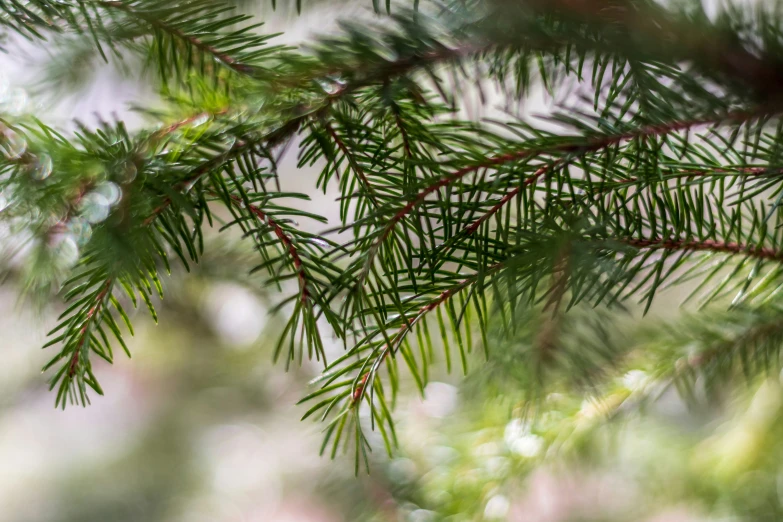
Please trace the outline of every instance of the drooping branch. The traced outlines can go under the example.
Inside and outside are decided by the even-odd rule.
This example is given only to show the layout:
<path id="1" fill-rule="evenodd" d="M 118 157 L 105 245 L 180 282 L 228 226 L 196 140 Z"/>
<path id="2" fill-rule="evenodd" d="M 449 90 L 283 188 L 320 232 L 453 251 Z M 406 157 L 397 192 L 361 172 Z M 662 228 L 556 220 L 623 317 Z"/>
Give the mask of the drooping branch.
<path id="1" fill-rule="evenodd" d="M 286 143 L 295 136 L 306 122 L 324 118 L 333 104 L 360 88 L 385 80 L 396 75 L 404 74 L 417 68 L 443 61 L 455 59 L 468 53 L 468 48 L 449 49 L 445 48 L 439 52 L 433 52 L 417 58 L 400 59 L 363 78 L 351 83 L 347 83 L 317 102 L 294 107 L 293 114 L 286 122 L 259 139 L 238 140 L 229 150 L 207 161 L 192 171 L 190 175 L 176 186 L 178 191 L 187 191 L 199 180 L 221 164 L 256 146 L 265 146 L 268 150 Z M 144 226 L 150 225 L 171 203 L 171 199 L 167 197 L 143 222 Z M 188 120 L 170 125 L 171 133 L 188 124 Z M 470 52 L 480 52 L 480 48 L 470 47 Z M 369 183 L 364 177 L 365 183 L 369 188 Z"/>
<path id="2" fill-rule="evenodd" d="M 299 282 L 300 290 L 300 297 L 303 302 L 308 300 L 310 295 L 307 278 L 305 274 L 303 262 L 298 250 L 292 240 L 281 226 L 265 212 L 257 206 L 250 204 L 246 204 L 240 196 L 233 195 L 229 195 L 232 204 L 240 208 L 245 208 L 269 227 L 280 241 L 287 253 L 290 257 Z M 212 196 L 218 197 L 216 193 L 211 193 Z"/>
<path id="3" fill-rule="evenodd" d="M 109 278 L 103 283 L 102 288 L 96 296 L 93 305 L 88 311 L 84 320 L 84 324 L 81 328 L 78 334 L 79 338 L 74 348 L 69 365 L 68 372 L 68 377 L 71 378 L 76 374 L 79 363 L 81 359 L 81 355 L 82 347 L 89 337 L 89 331 L 94 321 L 97 321 L 97 317 L 104 305 L 106 299 L 110 294 L 113 284 L 113 279 Z"/>
<path id="4" fill-rule="evenodd" d="M 521 184 L 516 187 L 503 196 L 498 202 L 485 213 L 474 221 L 463 230 L 466 235 L 474 233 L 482 224 L 496 213 L 507 203 L 519 194 L 525 188 L 536 183 L 543 176 L 557 167 L 561 160 L 557 160 L 541 167 L 537 170 Z"/>
<path id="5" fill-rule="evenodd" d="M 478 273 L 470 276 L 421 307 L 413 318 L 402 315 L 401 319 L 403 323 L 378 355 L 370 368 L 361 375 L 352 392 L 352 402 L 356 404 L 360 400 L 368 383 L 370 382 L 380 366 L 389 355 L 394 354 L 402 343 L 406 335 L 429 313 L 476 281 Z M 744 254 L 755 258 L 779 261 L 783 261 L 783 251 L 777 251 L 770 248 L 709 240 L 699 241 L 677 240 L 621 239 L 620 242 L 641 249 L 658 249 L 715 252 L 736 255 Z M 548 302 L 557 303 L 562 297 L 565 292 L 565 286 L 567 278 L 567 269 L 563 266 L 563 259 L 558 260 L 558 275 L 554 280 L 552 293 Z M 485 269 L 482 273 L 486 275 L 502 268 L 503 263 L 498 263 Z"/>
<path id="6" fill-rule="evenodd" d="M 354 172 L 364 187 L 370 199 L 376 207 L 379 206 L 379 203 L 373 187 L 361 166 L 358 162 L 354 155 L 336 132 L 330 123 L 326 122 L 324 126 L 326 130 L 346 159 Z"/>
<path id="7" fill-rule="evenodd" d="M 383 362 L 397 351 L 408 333 L 428 314 L 469 286 L 475 283 L 480 276 L 486 276 L 494 273 L 503 268 L 504 264 L 500 262 L 488 267 L 482 271 L 471 275 L 452 287 L 446 290 L 419 309 L 412 319 L 403 314 L 400 318 L 403 323 L 378 355 L 370 368 L 360 377 L 351 394 L 351 403 L 357 403 L 363 395 L 367 384 L 376 373 Z"/>
<path id="8" fill-rule="evenodd" d="M 205 111 L 194 114 L 188 117 L 173 123 L 153 133 L 150 137 L 151 140 L 158 140 L 170 135 L 178 131 L 182 128 L 204 119 L 214 118 L 225 114 L 230 111 L 226 108 L 216 111 Z"/>
<path id="9" fill-rule="evenodd" d="M 174 37 L 213 57 L 218 61 L 234 71 L 244 74 L 249 74 L 256 70 L 254 66 L 242 63 L 227 53 L 220 50 L 192 34 L 188 34 L 168 23 L 160 18 L 142 10 L 135 9 L 126 2 L 118 1 L 108 1 L 100 0 L 94 3 L 100 6 L 107 8 L 121 11 L 132 17 L 140 20 L 152 27 L 169 34 Z"/>

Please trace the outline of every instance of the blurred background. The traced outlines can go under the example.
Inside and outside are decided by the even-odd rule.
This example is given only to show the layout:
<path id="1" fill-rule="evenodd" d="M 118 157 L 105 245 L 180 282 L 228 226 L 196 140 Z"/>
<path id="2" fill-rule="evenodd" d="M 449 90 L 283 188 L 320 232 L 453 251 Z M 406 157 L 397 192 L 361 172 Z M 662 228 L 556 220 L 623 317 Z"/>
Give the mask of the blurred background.
<path id="1" fill-rule="evenodd" d="M 399 448 L 389 457 L 375 439 L 370 472 L 354 476 L 353 454 L 319 457 L 322 425 L 300 419 L 308 407 L 296 405 L 319 370 L 315 363 L 286 368 L 271 363 L 278 322 L 268 314 L 276 295 L 247 273 L 253 265 L 251 245 L 215 233 L 202 263 L 188 276 L 177 271 L 165 281 L 166 298 L 159 305 L 160 327 L 143 312 L 132 318 L 137 332 L 128 342 L 133 360 L 118 359 L 115 366 L 94 362 L 105 391 L 90 407 L 56 410 L 40 368 L 51 355 L 39 349 L 61 309 L 57 301 L 42 307 L 19 299 L 20 282 L 13 270 L 0 288 L 0 521 L 6 522 L 229 522 L 450 521 L 501 520 L 539 522 L 606 521 L 684 522 L 744 520 L 780 520 L 783 513 L 783 468 L 781 461 L 781 387 L 778 377 L 752 383 L 722 402 L 684 403 L 673 390 L 664 390 L 653 404 L 607 421 L 601 417 L 606 402 L 550 394 L 543 399 L 549 407 L 533 428 L 520 406 L 526 387 L 522 341 L 491 339 L 488 363 L 477 353 L 468 377 L 436 370 L 423 398 L 404 388 L 397 402 Z M 98 67 L 97 57 L 68 46 L 43 50 L 15 43 L 21 51 L 0 57 L 0 100 L 5 110 L 43 113 L 46 122 L 67 129 L 75 117 L 89 123 L 116 114 L 137 129 L 146 122 L 129 108 L 136 104 L 151 105 L 156 97 L 148 85 L 118 64 Z M 280 41 L 295 44 L 331 30 L 340 17 L 372 16 L 368 2 L 312 2 L 297 16 L 292 6 L 271 7 L 242 0 L 239 8 L 263 15 L 269 32 L 285 31 Z M 338 217 L 334 194 L 312 194 L 318 169 L 296 171 L 292 154 L 280 170 L 284 188 L 310 192 L 321 214 Z M 677 315 L 677 293 L 668 293 L 645 320 L 654 326 Z M 617 396 L 626 399 L 649 384 L 646 373 L 629 372 L 617 385 Z"/>

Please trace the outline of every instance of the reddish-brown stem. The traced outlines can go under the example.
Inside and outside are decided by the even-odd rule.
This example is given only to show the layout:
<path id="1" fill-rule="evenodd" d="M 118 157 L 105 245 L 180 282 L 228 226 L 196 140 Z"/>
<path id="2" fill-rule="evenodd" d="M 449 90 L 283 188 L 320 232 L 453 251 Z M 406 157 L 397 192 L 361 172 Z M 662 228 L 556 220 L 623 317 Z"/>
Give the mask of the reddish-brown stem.
<path id="1" fill-rule="evenodd" d="M 435 183 L 419 193 L 391 218 L 377 242 L 379 244 L 386 240 L 396 224 L 426 199 L 429 195 L 469 174 L 485 168 L 501 165 L 517 159 L 521 159 L 532 154 L 529 150 L 506 154 L 487 159 L 484 163 L 462 168 L 448 175 L 442 177 Z"/>
<path id="2" fill-rule="evenodd" d="M 509 192 L 482 216 L 478 218 L 472 223 L 464 229 L 464 233 L 469 235 L 475 232 L 479 226 L 502 208 L 506 204 L 511 200 L 525 187 L 535 182 L 547 171 L 555 167 L 562 160 L 558 160 L 552 164 L 542 167 L 537 171 L 521 185 L 516 187 Z M 689 178 L 691 177 L 706 176 L 714 173 L 725 174 L 746 174 L 751 176 L 764 174 L 770 172 L 770 169 L 763 167 L 739 167 L 735 169 L 723 168 L 708 170 L 685 169 L 676 175 L 669 177 L 665 179 Z M 637 178 L 627 178 L 614 182 L 622 185 L 635 183 L 640 180 Z M 610 189 L 597 191 L 599 194 Z"/>
<path id="3" fill-rule="evenodd" d="M 103 285 L 102 289 L 97 295 L 94 304 L 87 313 L 84 324 L 80 330 L 80 338 L 75 348 L 70 360 L 68 372 L 68 377 L 73 377 L 77 370 L 81 354 L 81 349 L 87 339 L 88 330 L 91 322 L 96 314 L 98 313 L 103 305 L 104 301 L 112 286 L 112 279 L 107 279 Z"/>
<path id="4" fill-rule="evenodd" d="M 265 144 L 268 148 L 272 148 L 285 142 L 295 135 L 306 121 L 323 117 L 327 112 L 333 103 L 357 89 L 370 85 L 382 79 L 401 74 L 426 64 L 460 57 L 484 50 L 487 47 L 465 46 L 454 49 L 446 48 L 390 63 L 380 71 L 344 85 L 335 91 L 329 94 L 321 101 L 316 104 L 302 105 L 295 110 L 295 115 L 284 124 L 258 141 Z M 189 178 L 178 185 L 180 189 L 190 186 L 207 173 L 215 165 L 225 160 L 225 154 L 207 162 L 195 170 Z M 168 196 L 143 222 L 143 226 L 148 226 L 172 203 Z M 253 142 L 241 143 L 241 149 L 252 146 Z M 239 141 L 232 150 L 236 151 L 240 145 Z M 120 2 L 107 2 L 111 4 L 123 4 Z M 175 130 L 181 126 L 176 124 Z M 325 74 L 318 77 L 329 76 Z M 342 71 L 334 71 L 335 74 Z"/>
<path id="5" fill-rule="evenodd" d="M 370 377 L 385 360 L 389 355 L 394 353 L 402 342 L 406 333 L 412 330 L 417 323 L 428 313 L 432 311 L 471 284 L 477 279 L 478 274 L 473 274 L 453 287 L 442 292 L 439 296 L 420 308 L 415 317 L 411 321 L 403 315 L 403 323 L 394 335 L 389 343 L 384 347 L 383 351 L 369 370 L 364 373 L 356 385 L 352 394 L 352 403 L 356 403 L 361 398 Z M 502 263 L 497 263 L 485 269 L 482 274 L 486 275 L 492 273 L 503 267 Z"/>
<path id="6" fill-rule="evenodd" d="M 775 172 L 779 173 L 782 169 L 771 169 L 764 167 L 738 167 L 736 168 L 718 168 L 709 170 L 697 169 L 683 169 L 679 172 L 673 175 L 665 177 L 662 181 L 673 179 L 692 178 L 712 175 L 715 174 L 733 174 L 740 175 L 757 176 Z M 634 177 L 617 180 L 612 182 L 620 185 L 637 183 L 641 179 Z M 599 194 L 605 190 L 598 190 Z"/>
<path id="7" fill-rule="evenodd" d="M 373 366 L 375 368 L 379 367 L 392 352 L 394 352 L 401 342 L 406 332 L 411 329 L 423 316 L 436 308 L 466 286 L 475 278 L 471 278 L 458 285 L 452 289 L 444 291 L 434 300 L 420 308 L 413 320 L 409 322 L 406 317 L 404 323 L 398 330 L 394 336 L 392 344 L 387 344 L 379 358 Z M 373 369 L 366 371 L 357 384 L 352 396 L 352 402 L 356 402 L 361 398 L 370 375 L 374 370 Z"/>
<path id="8" fill-rule="evenodd" d="M 299 281 L 301 300 L 306 301 L 310 295 L 307 286 L 307 279 L 304 272 L 304 268 L 302 260 L 296 247 L 291 239 L 285 232 L 281 226 L 265 212 L 255 205 L 247 204 L 238 196 L 234 195 L 230 195 L 231 202 L 238 206 L 244 206 L 259 219 L 270 227 L 274 233 L 284 246 L 291 258 Z"/>
<path id="9" fill-rule="evenodd" d="M 546 173 L 555 167 L 561 161 L 559 160 L 541 167 L 536 171 L 520 185 L 519 185 L 505 195 L 483 215 L 478 218 L 465 228 L 465 233 L 469 235 L 473 233 L 487 220 L 496 213 L 507 203 L 517 195 L 522 189 L 535 183 Z"/>
<path id="10" fill-rule="evenodd" d="M 712 240 L 697 241 L 693 240 L 661 240 L 640 238 L 636 239 L 620 239 L 622 243 L 639 248 L 704 251 L 733 254 L 744 254 L 758 258 L 779 261 L 783 261 L 783 252 L 774 250 L 770 248 L 727 242 L 720 242 Z M 462 290 L 474 281 L 477 276 L 474 274 L 457 285 L 443 292 L 436 298 L 427 304 L 421 307 L 411 322 L 404 316 L 404 322 L 392 338 L 392 342 L 387 344 L 371 369 L 366 371 L 358 381 L 352 393 L 352 403 L 356 403 L 363 395 L 365 389 L 372 375 L 388 356 L 394 352 L 400 345 L 406 332 L 411 330 L 423 317 Z M 484 274 L 493 272 L 502 267 L 501 262 L 486 269 Z M 559 286 L 564 285 L 564 280 L 562 276 L 556 284 Z M 556 293 L 560 295 L 564 292 L 564 287 L 556 289 Z"/>
<path id="11" fill-rule="evenodd" d="M 604 149 L 626 141 L 661 135 L 703 125 L 716 124 L 723 122 L 742 122 L 761 116 L 763 112 L 751 112 L 744 111 L 729 113 L 720 118 L 698 119 L 672 122 L 665 124 L 652 125 L 633 131 L 616 135 L 588 139 L 583 142 L 574 142 L 532 149 L 528 148 L 488 158 L 484 161 L 458 170 L 442 177 L 435 183 L 420 192 L 390 219 L 377 241 L 378 245 L 387 239 L 395 226 L 399 222 L 430 195 L 442 188 L 453 183 L 466 176 L 482 169 L 496 167 L 515 161 L 545 154 L 560 153 L 574 153 L 583 154 Z"/>
<path id="12" fill-rule="evenodd" d="M 767 174 L 773 172 L 779 172 L 781 169 L 771 169 L 767 167 L 738 167 L 734 168 L 717 168 L 709 170 L 697 169 L 683 169 L 676 177 L 692 177 L 709 175 L 714 173 L 723 174 L 736 174 L 759 175 Z"/>
<path id="13" fill-rule="evenodd" d="M 210 118 L 226 114 L 229 110 L 225 108 L 220 110 L 212 112 L 207 111 L 198 113 L 179 121 L 173 123 L 153 133 L 150 138 L 153 139 L 160 139 L 179 130 L 181 128 L 191 124 L 202 118 Z"/>
<path id="14" fill-rule="evenodd" d="M 778 261 L 783 261 L 783 252 L 769 248 L 735 243 L 710 240 L 701 241 L 676 239 L 672 240 L 637 238 L 619 239 L 619 241 L 633 247 L 639 248 L 677 250 L 704 251 L 737 255 L 742 254 L 757 258 Z M 473 275 L 452 288 L 441 293 L 438 297 L 422 307 L 411 322 L 403 316 L 404 322 L 392 338 L 392 342 L 386 346 L 371 369 L 365 372 L 359 380 L 352 394 L 352 402 L 356 403 L 362 396 L 372 374 L 388 356 L 396 350 L 401 343 L 406 332 L 411 330 L 422 317 L 433 310 L 474 281 L 477 275 Z M 499 263 L 486 269 L 485 273 L 493 272 L 503 266 Z M 562 293 L 564 289 L 557 289 L 557 293 Z"/>
<path id="15" fill-rule="evenodd" d="M 723 242 L 712 240 L 705 240 L 661 239 L 633 238 L 621 239 L 621 242 L 637 248 L 675 250 L 698 251 L 707 251 L 711 252 L 732 254 L 733 255 L 744 254 L 754 258 L 779 261 L 783 261 L 783 251 L 775 250 L 768 247 L 762 247 L 754 245 L 746 245 L 730 242 Z"/>
<path id="16" fill-rule="evenodd" d="M 409 141 L 408 135 L 401 117 L 399 113 L 399 109 L 394 111 L 395 123 L 399 130 L 406 158 L 412 158 L 412 153 Z"/>
<path id="17" fill-rule="evenodd" d="M 341 138 L 339 136 L 331 125 L 328 122 L 324 124 L 327 132 L 335 142 L 364 186 L 372 202 L 377 206 L 379 204 L 373 188 L 365 173 Z"/>
<path id="18" fill-rule="evenodd" d="M 247 74 L 253 70 L 253 66 L 239 62 L 234 58 L 199 39 L 165 23 L 158 19 L 144 12 L 134 10 L 121 1 L 101 1 L 99 5 L 119 10 L 138 18 L 155 27 L 171 34 L 197 48 L 213 56 L 218 60 L 230 68 L 240 73 Z"/>

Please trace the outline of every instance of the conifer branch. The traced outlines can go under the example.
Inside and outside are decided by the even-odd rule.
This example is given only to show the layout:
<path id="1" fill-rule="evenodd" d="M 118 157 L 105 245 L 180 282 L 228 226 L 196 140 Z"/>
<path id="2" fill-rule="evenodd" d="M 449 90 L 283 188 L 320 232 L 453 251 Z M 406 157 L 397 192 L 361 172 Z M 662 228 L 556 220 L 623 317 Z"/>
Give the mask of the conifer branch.
<path id="1" fill-rule="evenodd" d="M 746 255 L 753 258 L 775 261 L 783 261 L 783 251 L 756 245 L 746 245 L 730 242 L 724 242 L 712 240 L 657 239 L 629 238 L 620 241 L 631 246 L 642 249 L 653 249 L 695 251 L 702 251 L 720 253 L 725 253 L 733 255 Z"/>
<path id="2" fill-rule="evenodd" d="M 608 374 L 620 358 L 596 306 L 637 298 L 650 304 L 659 287 L 695 280 L 702 304 L 734 293 L 732 315 L 745 303 L 773 302 L 783 288 L 781 164 L 783 159 L 781 14 L 763 11 L 757 18 L 706 17 L 640 0 L 533 0 L 444 5 L 441 19 L 405 11 L 377 23 L 344 23 L 339 35 L 318 40 L 306 53 L 268 44 L 243 15 L 226 15 L 229 6 L 209 0 L 165 3 L 160 0 L 89 0 L 73 3 L 36 1 L 5 8 L 0 26 L 31 36 L 63 30 L 71 41 L 91 36 L 88 50 L 107 48 L 118 58 L 127 50 L 141 54 L 160 71 L 167 109 L 153 113 L 167 123 L 159 129 L 130 135 L 121 122 L 91 130 L 82 125 L 68 139 L 25 115 L 2 120 L 0 143 L 0 215 L 37 239 L 35 255 L 68 304 L 46 346 L 61 346 L 45 369 L 58 365 L 50 383 L 60 386 L 56 401 L 86 401 L 86 386 L 100 392 L 89 361 L 95 354 L 110 362 L 115 341 L 126 349 L 118 321 L 134 334 L 118 292 L 152 309 L 153 291 L 162 296 L 161 274 L 175 255 L 187 270 L 204 259 L 217 201 L 233 216 L 219 231 L 237 227 L 252 240 L 264 283 L 286 292 L 273 311 L 290 312 L 274 352 L 290 361 L 321 358 L 325 352 L 318 323 L 326 321 L 346 352 L 327 365 L 310 411 L 329 419 L 324 447 L 332 439 L 334 451 L 355 427 L 357 463 L 368 446 L 357 405 L 365 401 L 388 449 L 395 440 L 391 408 L 401 383 L 398 365 L 406 364 L 418 390 L 424 391 L 440 339 L 448 371 L 456 348 L 465 372 L 479 332 L 486 351 L 502 336 L 522 336 L 515 347 L 547 366 L 525 363 L 524 380 L 549 388 Z M 280 158 L 296 140 L 299 166 L 324 165 L 314 189 L 325 189 L 338 178 L 339 239 L 310 233 L 295 224 L 301 218 L 327 224 L 327 217 L 308 211 L 308 195 L 269 189 Z M 759 310 L 727 349 L 708 334 L 705 350 L 686 365 L 706 374 L 746 357 L 768 365 L 780 347 L 779 310 Z M 573 101 L 549 114 L 556 130 L 528 121 L 463 121 L 470 85 L 496 84 L 508 105 L 528 99 L 536 81 L 556 100 L 564 93 Z M 683 351 L 677 345 L 660 359 L 670 375 Z M 553 381 L 541 378 L 543 369 L 561 371 Z M 539 329 L 526 319 L 550 315 Z M 190 114 L 172 123 L 166 115 Z M 585 309 L 585 323 L 571 321 Z M 712 128 L 692 138 L 699 126 Z"/>
<path id="3" fill-rule="evenodd" d="M 221 51 L 193 35 L 184 33 L 183 31 L 167 23 L 163 19 L 151 15 L 142 10 L 136 10 L 126 2 L 120 1 L 98 0 L 94 2 L 100 6 L 121 11 L 144 22 L 150 26 L 170 34 L 175 37 L 189 44 L 198 49 L 211 55 L 217 60 L 235 71 L 244 74 L 248 74 L 254 71 L 256 68 L 250 65 L 242 63 L 227 53 Z"/>
<path id="4" fill-rule="evenodd" d="M 364 393 L 367 384 L 375 375 L 383 362 L 391 355 L 393 356 L 403 342 L 405 337 L 426 315 L 434 310 L 482 277 L 493 274 L 504 267 L 504 263 L 497 263 L 479 272 L 471 275 L 452 287 L 446 290 L 426 304 L 421 307 L 412 320 L 402 313 L 401 319 L 403 323 L 392 337 L 389 342 L 385 343 L 383 348 L 368 371 L 360 377 L 351 395 L 351 403 L 354 404 L 360 401 Z"/>
<path id="5" fill-rule="evenodd" d="M 682 169 L 670 174 L 665 174 L 664 181 L 679 179 L 690 179 L 724 175 L 733 176 L 741 176 L 749 178 L 778 174 L 783 171 L 780 169 L 773 169 L 766 167 L 738 167 L 736 168 L 694 169 Z M 631 185 L 646 181 L 644 178 L 632 177 L 616 180 L 611 183 L 621 185 Z M 607 187 L 605 191 L 603 187 L 597 193 L 607 192 L 613 188 Z"/>
<path id="6" fill-rule="evenodd" d="M 638 130 L 611 135 L 596 137 L 589 137 L 580 143 L 577 139 L 551 146 L 535 147 L 526 146 L 519 150 L 488 158 L 484 161 L 459 169 L 442 177 L 436 182 L 422 190 L 390 219 L 377 240 L 375 248 L 386 240 L 398 222 L 405 218 L 410 212 L 426 200 L 428 196 L 468 175 L 484 169 L 499 167 L 512 162 L 543 155 L 562 153 L 569 154 L 577 157 L 611 147 L 630 140 L 662 135 L 706 125 L 715 125 L 726 122 L 738 124 L 761 117 L 765 114 L 764 108 L 756 111 L 738 111 L 715 117 L 675 121 L 647 126 Z M 530 179 L 532 184 L 548 170 L 540 168 Z"/>
<path id="7" fill-rule="evenodd" d="M 110 293 L 113 285 L 113 279 L 109 278 L 105 282 L 99 292 L 95 297 L 93 306 L 88 311 L 84 320 L 84 324 L 80 329 L 78 338 L 72 354 L 68 369 L 68 377 L 71 378 L 76 374 L 78 366 L 80 362 L 82 348 L 88 337 L 89 331 L 93 323 L 99 321 L 97 317 L 101 312 L 101 308 L 103 307 L 107 297 Z"/>
<path id="8" fill-rule="evenodd" d="M 444 60 L 453 59 L 469 52 L 477 52 L 474 47 L 466 48 L 450 49 L 428 53 L 422 57 L 399 60 L 391 63 L 380 71 L 352 83 L 347 83 L 340 88 L 326 96 L 322 101 L 309 105 L 296 107 L 294 111 L 296 114 L 279 127 L 260 139 L 254 140 L 249 138 L 235 143 L 230 150 L 206 162 L 195 170 L 190 176 L 178 184 L 178 190 L 187 190 L 205 175 L 212 171 L 216 166 L 258 144 L 264 145 L 271 149 L 286 142 L 296 134 L 306 121 L 322 119 L 333 104 L 358 89 L 378 81 L 383 81 L 394 75 L 403 74 L 418 67 Z M 168 196 L 144 221 L 145 226 L 151 224 L 155 218 L 172 203 Z M 165 130 L 173 132 L 199 117 L 195 116 L 172 125 Z M 372 188 L 360 167 L 357 174 L 371 192 Z M 350 152 L 337 137 L 336 143 L 350 159 Z M 335 134 L 329 125 L 333 139 Z M 351 159 L 354 168 L 359 167 Z"/>
<path id="9" fill-rule="evenodd" d="M 245 203 L 241 197 L 231 194 L 229 196 L 232 203 L 241 208 L 246 208 L 266 225 L 271 228 L 276 237 L 279 239 L 290 258 L 294 266 L 294 270 L 297 276 L 299 283 L 301 300 L 305 301 L 309 299 L 310 295 L 308 288 L 308 284 L 302 260 L 296 247 L 291 239 L 277 222 L 261 209 L 257 206 Z M 212 193 L 212 195 L 218 197 L 217 193 Z"/>
<path id="10" fill-rule="evenodd" d="M 464 228 L 464 234 L 469 235 L 475 232 L 482 224 L 496 213 L 507 203 L 519 194 L 522 190 L 528 186 L 536 183 L 543 176 L 557 167 L 563 160 L 558 160 L 541 167 L 519 185 L 504 195 L 497 203 L 481 216 Z"/>
<path id="11" fill-rule="evenodd" d="M 327 122 L 323 125 L 339 149 L 343 154 L 349 163 L 352 169 L 360 180 L 370 199 L 376 207 L 379 206 L 379 203 L 373 187 L 353 154 L 335 131 L 331 124 Z"/>

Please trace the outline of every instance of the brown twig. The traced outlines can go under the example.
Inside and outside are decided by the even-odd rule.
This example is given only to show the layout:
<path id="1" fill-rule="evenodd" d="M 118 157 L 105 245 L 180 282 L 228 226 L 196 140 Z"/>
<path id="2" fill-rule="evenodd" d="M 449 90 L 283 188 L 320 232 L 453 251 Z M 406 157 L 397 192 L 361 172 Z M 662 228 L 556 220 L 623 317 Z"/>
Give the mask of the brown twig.
<path id="1" fill-rule="evenodd" d="M 96 297 L 95 303 L 86 314 L 85 322 L 79 332 L 80 338 L 74 350 L 69 364 L 68 377 L 73 377 L 77 370 L 81 354 L 81 349 L 87 339 L 87 335 L 90 324 L 94 317 L 100 310 L 103 305 L 105 299 L 111 289 L 113 279 L 109 278 L 104 282 L 103 287 Z"/>
<path id="2" fill-rule="evenodd" d="M 250 204 L 246 204 L 240 196 L 230 195 L 231 202 L 237 206 L 246 208 L 264 223 L 271 228 L 274 233 L 284 246 L 292 260 L 299 281 L 301 301 L 306 301 L 310 296 L 307 284 L 307 278 L 304 272 L 304 265 L 298 251 L 291 238 L 285 232 L 281 226 L 265 212 L 257 206 Z M 217 197 L 216 193 L 211 194 Z"/>
<path id="3" fill-rule="evenodd" d="M 155 27 L 171 34 L 197 48 L 213 56 L 228 67 L 242 74 L 248 74 L 255 70 L 254 66 L 242 63 L 226 53 L 218 50 L 213 46 L 192 35 L 187 34 L 180 30 L 167 24 L 143 11 L 136 11 L 122 1 L 98 1 L 97 4 L 106 7 L 122 11 L 130 15 L 138 18 Z"/>
<path id="4" fill-rule="evenodd" d="M 475 220 L 464 229 L 464 233 L 469 235 L 473 233 L 487 220 L 496 213 L 507 203 L 526 187 L 536 183 L 542 176 L 556 167 L 563 160 L 558 160 L 547 165 L 543 166 L 538 169 L 520 185 L 516 187 L 506 194 L 484 214 Z"/>
<path id="5" fill-rule="evenodd" d="M 343 141 L 330 124 L 327 121 L 324 126 L 327 131 L 348 161 L 350 165 L 366 189 L 370 199 L 376 207 L 379 205 L 374 189 L 360 165 Z M 339 172 L 337 175 L 339 180 Z"/>
<path id="6" fill-rule="evenodd" d="M 201 112 L 171 124 L 153 133 L 150 137 L 150 139 L 155 140 L 160 139 L 173 133 L 184 127 L 193 123 L 203 118 L 211 118 L 223 115 L 227 113 L 229 109 L 225 108 L 214 112 L 207 111 Z"/>
<path id="7" fill-rule="evenodd" d="M 426 200 L 428 196 L 468 175 L 483 169 L 497 167 L 512 162 L 545 154 L 560 153 L 584 154 L 601 150 L 629 140 L 662 135 L 703 125 L 714 125 L 723 122 L 743 122 L 763 115 L 764 111 L 743 111 L 729 113 L 720 117 L 677 121 L 661 124 L 647 126 L 637 130 L 620 134 L 587 139 L 581 142 L 576 141 L 547 147 L 533 148 L 528 148 L 488 158 L 483 161 L 473 165 L 464 167 L 450 174 L 443 176 L 435 183 L 422 190 L 391 218 L 376 242 L 378 246 L 386 240 L 396 225 L 400 221 L 415 208 Z M 531 183 L 544 174 L 546 169 L 531 177 Z"/>
<path id="8" fill-rule="evenodd" d="M 779 261 L 783 261 L 783 251 L 776 250 L 768 247 L 764 247 L 753 245 L 747 245 L 731 242 L 724 242 L 709 240 L 658 239 L 636 238 L 627 238 L 619 240 L 623 243 L 637 248 L 694 251 L 704 251 L 737 255 L 742 254 L 759 259 Z"/>
<path id="9" fill-rule="evenodd" d="M 371 375 L 374 375 L 377 370 L 390 354 L 393 354 L 400 346 L 407 332 L 411 331 L 419 321 L 423 319 L 425 315 L 439 307 L 442 304 L 467 287 L 475 282 L 479 274 L 477 273 L 470 276 L 451 288 L 442 292 L 439 296 L 420 308 L 415 317 L 411 321 L 403 314 L 402 318 L 404 322 L 392 338 L 390 343 L 387 343 L 382 352 L 378 357 L 369 370 L 364 373 L 357 383 L 352 394 L 351 402 L 356 403 L 362 396 Z M 482 274 L 485 275 L 495 272 L 503 267 L 503 263 L 497 263 L 483 270 Z"/>

